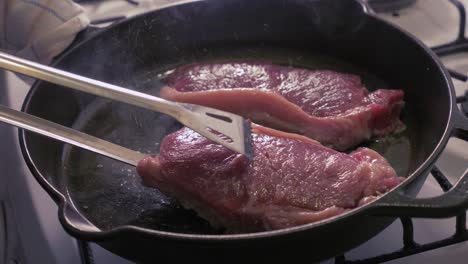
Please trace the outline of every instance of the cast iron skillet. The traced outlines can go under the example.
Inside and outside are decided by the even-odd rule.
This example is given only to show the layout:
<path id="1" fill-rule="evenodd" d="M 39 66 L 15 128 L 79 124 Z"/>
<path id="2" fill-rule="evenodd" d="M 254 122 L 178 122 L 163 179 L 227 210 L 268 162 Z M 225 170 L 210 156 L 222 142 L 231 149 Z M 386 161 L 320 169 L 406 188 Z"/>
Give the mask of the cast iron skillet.
<path id="1" fill-rule="evenodd" d="M 185 63 L 203 60 L 261 59 L 311 68 L 329 68 L 360 74 L 370 89 L 383 88 L 404 89 L 406 104 L 403 117 L 408 129 L 401 135 L 371 142 L 367 144 L 384 155 L 406 180 L 399 187 L 375 201 L 345 214 L 319 222 L 282 230 L 247 234 L 229 235 L 213 229 L 193 212 L 184 210 L 174 201 L 155 190 L 142 187 L 134 169 L 99 156 L 24 131 L 20 132 L 21 145 L 24 156 L 34 176 L 59 205 L 59 217 L 64 228 L 74 237 L 96 242 L 113 252 L 129 259 L 146 262 L 187 260 L 192 261 L 236 261 L 249 255 L 249 259 L 276 260 L 306 259 L 312 261 L 336 255 L 369 239 L 388 225 L 398 216 L 443 217 L 454 215 L 467 207 L 468 173 L 445 195 L 428 199 L 414 199 L 433 164 L 451 136 L 467 139 L 468 121 L 458 110 L 450 77 L 435 55 L 412 36 L 370 14 L 362 2 L 335 0 L 207 0 L 174 5 L 121 22 L 108 28 L 73 47 L 56 61 L 55 66 L 72 72 L 157 95 L 165 72 Z M 180 127 L 175 121 L 163 115 L 97 98 L 42 82 L 36 82 L 24 102 L 23 111 L 69 126 L 146 153 L 157 153 L 160 138 Z"/>

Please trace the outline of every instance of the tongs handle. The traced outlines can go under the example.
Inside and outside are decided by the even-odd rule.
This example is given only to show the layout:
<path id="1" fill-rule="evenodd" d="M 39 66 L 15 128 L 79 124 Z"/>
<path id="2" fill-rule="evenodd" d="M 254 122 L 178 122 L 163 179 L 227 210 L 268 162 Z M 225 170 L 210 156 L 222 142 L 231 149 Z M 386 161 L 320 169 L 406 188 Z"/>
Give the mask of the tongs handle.
<path id="1" fill-rule="evenodd" d="M 179 120 L 182 113 L 185 109 L 176 103 L 143 93 L 106 83 L 82 76 L 19 58 L 15 56 L 0 52 L 0 67 L 11 71 L 42 80 L 67 87 L 84 92 L 126 103 L 155 111 L 164 113 L 173 117 Z"/>
<path id="2" fill-rule="evenodd" d="M 241 154 L 251 157 L 250 132 L 250 124 L 240 116 L 230 113 L 206 107 L 196 105 L 176 103 L 143 93 L 121 87 L 78 75 L 23 59 L 1 52 L 0 53 L 0 67 L 15 72 L 77 90 L 155 111 L 164 113 L 174 118 L 186 126 L 213 141 Z"/>
<path id="3" fill-rule="evenodd" d="M 2 122 L 31 131 L 60 141 L 74 145 L 81 148 L 86 149 L 91 151 L 131 165 L 136 166 L 146 155 L 123 147 L 87 134 L 58 124 L 32 115 L 11 109 L 0 105 L 0 122 Z"/>

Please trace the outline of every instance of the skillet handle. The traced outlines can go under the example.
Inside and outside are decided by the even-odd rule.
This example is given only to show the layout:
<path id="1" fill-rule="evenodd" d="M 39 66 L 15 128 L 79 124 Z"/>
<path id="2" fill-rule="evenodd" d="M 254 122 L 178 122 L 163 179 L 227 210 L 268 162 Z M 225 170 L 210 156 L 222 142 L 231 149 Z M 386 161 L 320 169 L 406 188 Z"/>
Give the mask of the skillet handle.
<path id="1" fill-rule="evenodd" d="M 370 211 L 371 215 L 388 216 L 397 216 L 439 218 L 450 217 L 455 216 L 464 211 L 468 208 L 468 168 L 454 186 L 448 191 L 440 196 L 428 198 L 415 198 L 407 196 L 404 192 L 404 188 L 386 196 L 375 202 L 374 206 Z M 453 112 L 453 117 L 452 121 L 454 124 L 453 136 L 468 141 L 468 118 L 463 115 L 456 106 Z"/>

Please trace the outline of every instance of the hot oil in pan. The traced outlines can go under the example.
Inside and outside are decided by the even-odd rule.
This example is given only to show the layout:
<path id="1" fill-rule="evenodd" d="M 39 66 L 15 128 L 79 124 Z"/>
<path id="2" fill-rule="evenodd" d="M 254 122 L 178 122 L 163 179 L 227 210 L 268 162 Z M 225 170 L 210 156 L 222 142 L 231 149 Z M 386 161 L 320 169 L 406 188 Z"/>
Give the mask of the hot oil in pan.
<path id="1" fill-rule="evenodd" d="M 183 209 L 176 201 L 166 196 L 155 189 L 142 186 L 134 167 L 67 145 L 64 149 L 63 185 L 68 187 L 69 198 L 82 214 L 98 227 L 104 230 L 127 224 L 135 225 L 160 230 L 184 233 L 198 233 L 213 234 L 221 231 L 211 229 L 208 223 L 199 217 L 192 211 Z M 123 146 L 149 154 L 158 154 L 159 144 L 164 136 L 180 128 L 180 124 L 167 116 L 121 103 L 117 103 L 102 99 L 97 99 L 83 110 L 75 123 L 74 128 Z M 362 78 L 368 89 L 389 88 L 387 84 L 366 71 L 333 58 L 310 53 L 291 50 L 267 49 L 263 46 L 261 49 L 255 48 L 212 50 L 202 50 L 198 53 L 169 65 L 139 69 L 135 74 L 132 84 L 137 79 L 139 90 L 156 96 L 163 85 L 161 79 L 177 66 L 196 61 L 224 61 L 244 59 L 265 60 L 280 64 L 315 69 L 328 69 L 357 74 Z M 364 145 L 381 153 L 392 165 L 400 176 L 409 175 L 411 158 L 410 128 L 402 133 L 368 142 Z M 413 124 L 404 113 L 402 117 L 405 124 Z M 126 84 L 124 79 L 119 85 Z"/>
<path id="2" fill-rule="evenodd" d="M 64 186 L 67 186 L 69 196 L 75 207 L 93 223 L 100 228 L 109 229 L 120 225 L 131 224 L 160 230 L 190 233 L 214 233 L 208 223 L 201 219 L 192 211 L 182 209 L 177 202 L 165 196 L 155 189 L 143 187 L 134 167 L 67 145 L 64 152 L 64 162 L 66 166 L 64 170 Z M 97 99 L 82 112 L 74 125 L 75 128 L 117 144 L 148 154 L 158 153 L 159 143 L 164 136 L 182 127 L 168 117 L 160 114 L 119 103 L 111 102 L 107 100 Z"/>

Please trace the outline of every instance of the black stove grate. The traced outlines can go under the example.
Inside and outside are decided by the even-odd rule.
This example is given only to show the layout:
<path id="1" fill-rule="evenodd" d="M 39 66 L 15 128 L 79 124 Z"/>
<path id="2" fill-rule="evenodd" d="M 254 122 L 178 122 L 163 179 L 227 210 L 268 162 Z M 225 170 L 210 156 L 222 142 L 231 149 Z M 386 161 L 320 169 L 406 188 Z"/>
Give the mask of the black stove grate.
<path id="1" fill-rule="evenodd" d="M 413 222 L 411 218 L 405 217 L 400 218 L 400 222 L 403 230 L 402 235 L 403 243 L 403 247 L 400 249 L 390 253 L 378 255 L 364 259 L 352 260 L 346 259 L 345 255 L 337 256 L 335 259 L 335 264 L 370 264 L 381 263 L 409 256 L 459 243 L 468 240 L 468 231 L 466 228 L 466 212 L 465 212 L 457 216 L 455 225 L 454 234 L 448 238 L 443 239 L 428 243 L 422 244 L 417 243 L 414 239 L 414 233 Z M 445 193 L 453 187 L 453 186 L 447 178 L 435 165 L 430 172 Z"/>
<path id="2" fill-rule="evenodd" d="M 458 10 L 460 20 L 459 25 L 457 37 L 455 40 L 449 43 L 438 46 L 432 48 L 435 53 L 440 56 L 444 56 L 462 52 L 468 52 L 468 40 L 465 36 L 466 24 L 466 10 L 463 4 L 458 0 L 449 0 Z M 452 77 L 461 81 L 466 82 L 468 79 L 467 75 L 454 70 L 447 68 L 448 71 Z M 465 100 L 465 97 L 460 97 L 460 100 Z"/>
<path id="3" fill-rule="evenodd" d="M 457 97 L 457 103 L 459 103 L 461 104 L 463 113 L 467 116 L 468 116 L 468 91 L 466 91 L 464 96 Z"/>
<path id="4" fill-rule="evenodd" d="M 463 4 L 458 0 L 449 0 L 457 9 L 459 14 L 460 20 L 458 33 L 457 38 L 453 41 L 449 43 L 443 45 L 437 46 L 433 48 L 434 51 L 437 55 L 442 56 L 448 55 L 461 52 L 468 52 L 468 40 L 465 36 L 466 22 L 466 10 Z M 466 79 L 466 74 L 465 77 Z"/>

